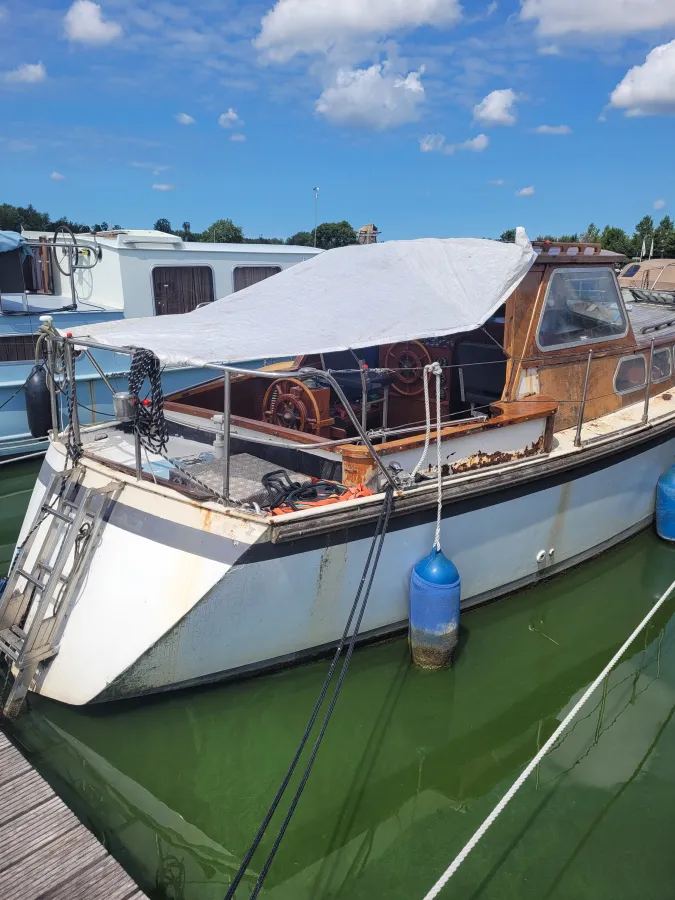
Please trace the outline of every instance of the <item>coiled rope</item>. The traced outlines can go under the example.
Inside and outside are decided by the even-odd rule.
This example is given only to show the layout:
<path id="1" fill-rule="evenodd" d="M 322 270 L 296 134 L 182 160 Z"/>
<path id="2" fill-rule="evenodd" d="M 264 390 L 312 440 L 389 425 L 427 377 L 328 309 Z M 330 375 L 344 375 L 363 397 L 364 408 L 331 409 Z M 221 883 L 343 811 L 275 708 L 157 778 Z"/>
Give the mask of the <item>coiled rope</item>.
<path id="1" fill-rule="evenodd" d="M 163 412 L 164 401 L 161 380 L 162 371 L 158 358 L 150 350 L 140 349 L 134 353 L 128 378 L 128 388 L 137 410 L 135 427 L 142 445 L 148 451 L 159 454 L 166 449 L 169 437 L 167 425 Z M 150 398 L 139 401 L 139 394 L 147 377 L 150 385 Z"/>
<path id="2" fill-rule="evenodd" d="M 656 603 L 616 653 L 553 733 L 488 816 L 465 845 L 429 892 L 425 895 L 424 900 L 435 900 L 448 882 L 518 791 L 553 747 L 564 731 L 581 710 L 592 695 L 610 673 L 631 645 L 663 605 L 675 591 L 675 580 Z"/>
<path id="3" fill-rule="evenodd" d="M 347 651 L 333 693 L 304 771 L 288 810 L 250 896 L 250 900 L 257 898 L 311 773 L 312 768 L 339 696 L 352 656 L 375 576 L 393 505 L 393 493 L 389 487 L 386 492 L 359 586 L 346 624 L 321 690 L 293 759 L 255 837 L 242 861 L 224 899 L 232 900 L 239 885 L 258 847 L 292 777 L 319 714 L 345 644 L 347 644 Z M 347 639 L 355 615 L 357 616 L 352 635 Z"/>

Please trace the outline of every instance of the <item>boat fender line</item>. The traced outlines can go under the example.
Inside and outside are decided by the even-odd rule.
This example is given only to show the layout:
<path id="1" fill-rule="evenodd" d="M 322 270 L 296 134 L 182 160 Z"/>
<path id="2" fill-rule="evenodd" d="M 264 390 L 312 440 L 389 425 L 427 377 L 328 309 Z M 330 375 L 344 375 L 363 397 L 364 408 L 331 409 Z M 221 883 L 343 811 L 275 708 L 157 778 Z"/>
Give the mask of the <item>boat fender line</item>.
<path id="1" fill-rule="evenodd" d="M 425 896 L 423 900 L 435 900 L 448 882 L 498 817 L 555 744 L 589 699 L 621 659 L 631 645 L 675 591 L 675 580 L 631 634 L 549 738 L 458 854 L 443 874 Z"/>
<path id="2" fill-rule="evenodd" d="M 437 514 L 433 546 L 430 554 L 418 562 L 411 573 L 409 599 L 409 641 L 412 658 L 415 665 L 425 669 L 438 669 L 451 665 L 459 638 L 461 579 L 457 568 L 442 552 L 440 539 L 442 510 L 441 419 L 441 378 L 443 370 L 437 361 L 425 367 L 423 376 L 426 422 L 425 443 L 422 455 L 409 477 L 413 485 L 427 456 L 431 435 L 431 418 L 429 388 L 430 376 L 435 375 L 436 403 L 436 458 Z"/>
<path id="3" fill-rule="evenodd" d="M 225 895 L 225 900 L 233 900 L 238 887 L 245 874 L 292 777 L 320 712 L 345 645 L 347 649 L 336 683 L 317 736 L 298 786 L 250 896 L 250 900 L 257 898 L 305 787 L 341 691 L 353 653 L 373 583 L 393 506 L 393 490 L 387 487 L 375 531 L 355 598 L 341 638 L 337 647 L 327 674 L 301 740 L 295 752 L 293 759 L 271 804 Z M 355 614 L 356 618 L 353 633 L 349 634 Z"/>

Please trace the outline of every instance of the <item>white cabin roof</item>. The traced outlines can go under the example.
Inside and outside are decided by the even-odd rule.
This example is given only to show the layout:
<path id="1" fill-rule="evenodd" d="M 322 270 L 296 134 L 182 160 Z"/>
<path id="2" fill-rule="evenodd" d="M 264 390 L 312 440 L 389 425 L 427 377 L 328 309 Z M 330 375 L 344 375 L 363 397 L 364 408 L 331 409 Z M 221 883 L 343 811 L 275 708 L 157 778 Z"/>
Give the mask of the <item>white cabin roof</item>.
<path id="1" fill-rule="evenodd" d="M 209 242 L 185 242 L 178 236 L 150 229 L 122 229 L 113 231 L 99 232 L 95 235 L 86 233 L 76 235 L 77 242 L 89 243 L 94 240 L 103 247 L 119 249 L 150 249 L 160 251 L 169 250 L 176 251 L 236 254 L 240 256 L 249 254 L 282 255 L 296 255 L 301 254 L 308 257 L 321 253 L 321 249 L 299 245 Z M 22 234 L 27 240 L 36 241 L 43 237 L 49 239 L 53 238 L 55 232 L 39 231 L 23 231 Z"/>

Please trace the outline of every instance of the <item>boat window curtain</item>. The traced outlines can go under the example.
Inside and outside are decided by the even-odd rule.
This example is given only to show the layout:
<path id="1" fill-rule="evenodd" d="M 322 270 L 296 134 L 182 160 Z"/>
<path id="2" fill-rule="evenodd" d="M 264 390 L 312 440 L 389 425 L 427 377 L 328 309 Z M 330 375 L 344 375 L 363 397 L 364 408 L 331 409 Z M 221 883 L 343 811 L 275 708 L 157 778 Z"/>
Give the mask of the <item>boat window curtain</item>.
<path id="1" fill-rule="evenodd" d="M 280 266 L 239 266 L 234 269 L 234 292 L 237 292 L 265 280 L 281 271 Z"/>
<path id="2" fill-rule="evenodd" d="M 214 298 L 213 272 L 209 266 L 168 266 L 153 268 L 153 286 L 156 315 L 180 314 L 194 310 L 202 303 L 212 302 Z"/>

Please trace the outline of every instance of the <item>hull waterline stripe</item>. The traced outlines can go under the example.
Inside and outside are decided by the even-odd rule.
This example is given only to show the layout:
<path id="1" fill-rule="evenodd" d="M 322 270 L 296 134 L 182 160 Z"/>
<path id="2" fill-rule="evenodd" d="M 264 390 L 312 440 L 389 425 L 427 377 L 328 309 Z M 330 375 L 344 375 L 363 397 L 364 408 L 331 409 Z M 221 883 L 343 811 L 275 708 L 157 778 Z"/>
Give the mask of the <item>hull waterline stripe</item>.
<path id="1" fill-rule="evenodd" d="M 237 546 L 232 539 L 177 523 L 114 500 L 106 520 L 112 525 L 131 534 L 146 538 L 158 544 L 216 562 L 232 566 L 242 555 L 242 545 Z M 46 488 L 48 482 L 55 470 L 45 461 L 40 471 L 39 481 Z"/>
<path id="2" fill-rule="evenodd" d="M 372 537 L 372 523 L 368 521 L 352 526 L 337 526 L 333 529 L 301 537 L 287 542 L 259 541 L 246 547 L 236 546 L 233 540 L 163 519 L 150 513 L 142 512 L 118 501 L 113 506 L 110 516 L 111 524 L 130 533 L 146 537 L 155 542 L 217 562 L 245 565 L 312 551 Z M 446 519 L 505 503 L 585 477 L 623 462 L 675 438 L 675 430 L 669 430 L 611 455 L 594 459 L 575 468 L 527 479 L 502 489 L 493 489 L 465 499 L 444 502 L 441 518 Z M 430 495 L 430 507 L 408 512 L 398 517 L 392 516 L 387 530 L 391 533 L 425 524 L 435 520 L 436 512 L 435 496 Z M 55 471 L 45 459 L 38 477 L 40 482 L 45 488 Z"/>

